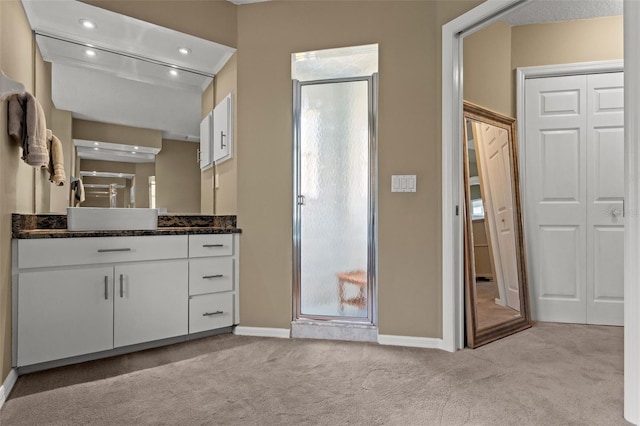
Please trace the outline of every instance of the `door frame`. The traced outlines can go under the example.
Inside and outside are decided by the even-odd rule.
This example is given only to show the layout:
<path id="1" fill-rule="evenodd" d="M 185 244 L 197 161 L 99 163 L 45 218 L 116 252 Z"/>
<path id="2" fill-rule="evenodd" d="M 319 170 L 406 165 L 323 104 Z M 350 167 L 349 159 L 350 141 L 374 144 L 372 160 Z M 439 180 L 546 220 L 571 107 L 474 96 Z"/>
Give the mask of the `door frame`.
<path id="1" fill-rule="evenodd" d="M 527 243 L 527 210 L 525 193 L 526 183 L 526 151 L 525 147 L 526 123 L 525 109 L 526 101 L 526 80 L 530 79 L 541 78 L 584 75 L 617 72 L 624 72 L 624 60 L 611 60 L 609 61 L 598 61 L 577 63 L 546 65 L 541 66 L 521 67 L 516 69 L 516 114 L 518 126 L 518 139 L 520 178 L 521 188 L 520 188 L 522 200 L 524 200 L 522 212 L 522 217 L 524 228 L 525 243 Z M 529 289 L 529 299 L 532 303 L 535 300 L 533 296 L 533 281 L 528 275 Z M 533 319 L 533 314 L 536 310 L 533 307 L 531 310 Z M 532 269 L 528 268 L 529 275 L 532 273 Z M 530 252 L 528 245 L 525 251 Z"/>
<path id="2" fill-rule="evenodd" d="M 463 347 L 464 329 L 462 249 L 462 218 L 457 214 L 462 203 L 462 183 L 461 174 L 462 154 L 460 144 L 462 128 L 462 38 L 493 23 L 503 15 L 529 0 L 489 0 L 444 25 L 442 29 L 442 227 L 442 333 L 441 348 L 452 352 Z M 625 261 L 624 394 L 624 418 L 633 423 L 640 423 L 640 361 L 640 306 L 640 262 L 636 262 L 640 255 L 640 128 L 637 124 L 640 120 L 640 78 L 631 78 L 640 75 L 640 19 L 640 3 L 633 0 L 624 0 L 625 104 L 625 210 L 631 213 L 625 217 Z"/>
<path id="3" fill-rule="evenodd" d="M 354 323 L 370 325 L 375 325 L 377 321 L 377 205 L 377 150 L 378 72 L 368 76 L 350 77 L 306 81 L 292 80 L 293 98 L 293 180 L 292 197 L 293 219 L 293 280 L 292 305 L 293 321 L 304 320 L 311 320 Z M 322 315 L 303 315 L 301 311 L 301 240 L 302 218 L 301 205 L 298 200 L 301 195 L 301 173 L 300 169 L 301 155 L 300 109 L 301 105 L 300 93 L 303 86 L 355 82 L 366 81 L 368 85 L 368 123 L 369 127 L 368 156 L 368 182 L 367 255 L 367 317 L 328 316 Z"/>

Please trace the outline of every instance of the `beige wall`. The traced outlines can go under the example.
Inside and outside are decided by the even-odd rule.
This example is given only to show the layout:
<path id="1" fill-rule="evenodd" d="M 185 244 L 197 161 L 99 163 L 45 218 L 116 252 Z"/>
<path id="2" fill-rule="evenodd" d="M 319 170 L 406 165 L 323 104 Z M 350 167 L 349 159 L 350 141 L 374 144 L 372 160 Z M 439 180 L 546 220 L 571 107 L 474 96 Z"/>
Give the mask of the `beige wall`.
<path id="1" fill-rule="evenodd" d="M 439 222 L 440 196 L 438 121 L 437 117 L 440 101 L 436 84 L 438 73 L 437 40 L 440 29 L 436 24 L 438 2 L 363 2 L 353 1 L 331 2 L 279 2 L 275 1 L 241 6 L 238 11 L 238 213 L 238 224 L 243 229 L 241 249 L 241 325 L 289 328 L 291 319 L 292 277 L 292 208 L 291 204 L 292 170 L 291 114 L 292 110 L 290 62 L 291 53 L 352 45 L 379 43 L 380 96 L 379 119 L 379 330 L 381 334 L 433 337 L 441 337 L 441 299 Z M 390 193 L 391 174 L 417 174 L 418 193 Z"/>
<path id="2" fill-rule="evenodd" d="M 92 121 L 77 119 L 73 119 L 73 138 L 94 141 L 99 141 L 129 145 L 135 145 L 156 148 L 162 148 L 162 132 L 158 130 L 140 128 Z"/>
<path id="3" fill-rule="evenodd" d="M 233 158 L 215 166 L 215 175 L 214 179 L 215 191 L 215 200 L 214 202 L 216 215 L 233 215 L 237 214 L 237 178 L 238 138 L 234 136 L 234 154 Z M 233 134 L 237 135 L 238 124 L 237 115 L 238 108 L 237 93 L 237 54 L 234 54 L 228 62 L 216 76 L 215 83 L 215 104 L 219 103 L 231 92 L 234 98 L 233 107 Z"/>
<path id="4" fill-rule="evenodd" d="M 163 147 L 156 159 L 156 202 L 158 208 L 167 208 L 167 213 L 200 213 L 200 170 L 196 160 L 198 144 L 191 142 L 172 140 L 163 140 Z"/>
<path id="5" fill-rule="evenodd" d="M 11 213 L 17 212 L 26 213 L 34 213 L 36 208 L 35 197 L 35 169 L 20 161 L 21 151 L 19 146 L 9 139 L 6 126 L 7 102 L 3 100 L 0 104 L 0 120 L 0 189 L 2 198 L 0 204 L 0 365 L 1 373 L 0 377 L 3 381 L 11 369 Z M 0 67 L 9 77 L 24 84 L 27 90 L 35 94 L 48 111 L 45 113 L 50 117 L 50 108 L 51 102 L 46 87 L 42 86 L 42 94 L 37 91 L 36 81 L 41 81 L 43 69 L 42 63 L 36 67 L 32 42 L 32 34 L 19 0 L 2 0 L 0 4 Z"/>
<path id="6" fill-rule="evenodd" d="M 464 99 L 509 116 L 515 116 L 515 106 L 513 102 L 512 84 L 511 55 L 512 50 L 511 41 L 511 26 L 504 22 L 498 22 L 463 39 L 464 91 Z"/>
<path id="7" fill-rule="evenodd" d="M 614 17 L 561 22 L 557 23 L 517 26 L 512 28 L 512 68 L 531 66 L 594 61 L 623 59 L 623 16 Z"/>

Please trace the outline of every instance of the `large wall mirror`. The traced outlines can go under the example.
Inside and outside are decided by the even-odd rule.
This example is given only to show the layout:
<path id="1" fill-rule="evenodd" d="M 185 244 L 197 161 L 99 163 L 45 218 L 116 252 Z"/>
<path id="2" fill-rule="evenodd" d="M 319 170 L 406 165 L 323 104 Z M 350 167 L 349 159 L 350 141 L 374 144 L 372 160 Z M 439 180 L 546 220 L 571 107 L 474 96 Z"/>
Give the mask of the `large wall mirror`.
<path id="1" fill-rule="evenodd" d="M 463 210 L 465 223 L 465 282 L 467 346 L 474 348 L 531 326 L 526 273 L 517 155 L 516 130 L 515 119 L 497 113 L 465 101 L 464 106 L 464 172 L 465 206 Z"/>
<path id="2" fill-rule="evenodd" d="M 86 199 L 79 207 L 110 207 L 109 187 L 118 190 L 117 207 L 153 207 L 179 214 L 197 214 L 201 212 L 201 176 L 198 158 L 200 123 L 205 103 L 213 104 L 213 79 L 236 49 L 182 33 L 77 1 L 21 0 L 44 61 L 50 63 L 51 95 L 58 119 L 50 124 L 53 130 L 70 136 L 73 144 L 71 157 L 64 160 L 73 166 L 68 180 L 79 177 L 84 183 Z M 68 204 L 75 204 L 71 196 Z"/>

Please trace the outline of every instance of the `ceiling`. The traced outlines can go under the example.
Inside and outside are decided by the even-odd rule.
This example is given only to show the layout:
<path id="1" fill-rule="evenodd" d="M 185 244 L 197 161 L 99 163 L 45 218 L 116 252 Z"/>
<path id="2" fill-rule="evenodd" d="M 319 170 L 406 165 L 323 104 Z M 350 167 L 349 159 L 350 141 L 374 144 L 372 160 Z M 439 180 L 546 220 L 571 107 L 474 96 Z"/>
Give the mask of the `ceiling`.
<path id="1" fill-rule="evenodd" d="M 502 19 L 513 26 L 542 23 L 594 18 L 601 17 L 622 15 L 623 11 L 623 0 L 532 0 L 517 8 Z"/>
<path id="2" fill-rule="evenodd" d="M 202 91 L 236 50 L 229 47 L 73 0 L 21 0 L 44 60 L 52 63 L 52 96 L 55 108 L 71 111 L 76 118 L 158 130 L 167 138 L 198 141 Z M 87 28 L 82 24 L 86 20 L 93 22 L 96 28 Z M 180 53 L 179 48 L 187 48 L 187 54 Z"/>

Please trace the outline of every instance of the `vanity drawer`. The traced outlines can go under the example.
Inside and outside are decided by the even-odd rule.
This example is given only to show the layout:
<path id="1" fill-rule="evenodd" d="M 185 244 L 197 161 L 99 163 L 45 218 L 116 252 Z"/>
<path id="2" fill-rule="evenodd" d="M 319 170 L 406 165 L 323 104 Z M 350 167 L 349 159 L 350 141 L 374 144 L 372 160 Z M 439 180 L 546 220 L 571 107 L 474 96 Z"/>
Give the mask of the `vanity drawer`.
<path id="1" fill-rule="evenodd" d="M 189 235 L 189 257 L 229 256 L 233 254 L 233 234 L 202 234 L 198 235 Z"/>
<path id="2" fill-rule="evenodd" d="M 29 268 L 76 265 L 171 259 L 186 258 L 188 254 L 188 244 L 186 235 L 174 235 L 170 236 L 147 236 L 113 237 L 69 238 L 18 240 L 18 269 Z"/>
<path id="3" fill-rule="evenodd" d="M 207 258 L 191 259 L 189 262 L 189 295 L 193 295 L 218 292 L 233 290 L 234 266 L 234 259 L 230 257 L 223 257 L 221 258 Z"/>
<path id="4" fill-rule="evenodd" d="M 189 334 L 220 328 L 233 326 L 233 307 L 234 297 L 233 293 L 220 293 L 191 296 L 189 302 Z"/>

